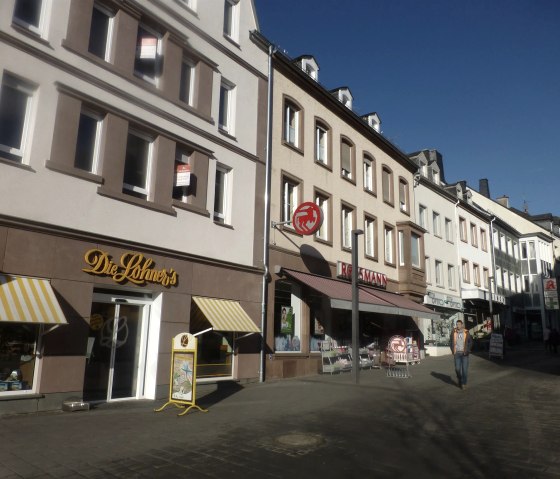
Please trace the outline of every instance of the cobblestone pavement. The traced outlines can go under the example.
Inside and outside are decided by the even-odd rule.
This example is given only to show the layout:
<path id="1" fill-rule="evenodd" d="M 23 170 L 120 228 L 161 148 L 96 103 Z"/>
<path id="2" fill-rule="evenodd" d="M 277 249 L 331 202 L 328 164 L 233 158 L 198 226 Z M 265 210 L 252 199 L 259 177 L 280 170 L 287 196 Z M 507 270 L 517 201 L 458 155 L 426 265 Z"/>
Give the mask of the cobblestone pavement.
<path id="1" fill-rule="evenodd" d="M 406 475 L 417 478 L 560 478 L 560 356 L 546 356 L 542 351 L 521 350 L 510 354 L 503 361 L 471 356 L 469 387 L 463 391 L 455 385 L 451 356 L 430 358 L 411 368 L 412 378 L 388 378 L 383 370 L 361 371 L 359 385 L 353 384 L 350 374 L 324 375 L 244 386 L 225 385 L 199 399 L 199 403 L 210 410 L 205 414 L 195 411 L 177 418 L 178 409 L 169 408 L 157 414 L 152 411 L 163 402 L 139 401 L 103 405 L 87 412 L 0 416 L 0 478 L 219 478 L 227 477 L 252 478 L 381 478 Z"/>

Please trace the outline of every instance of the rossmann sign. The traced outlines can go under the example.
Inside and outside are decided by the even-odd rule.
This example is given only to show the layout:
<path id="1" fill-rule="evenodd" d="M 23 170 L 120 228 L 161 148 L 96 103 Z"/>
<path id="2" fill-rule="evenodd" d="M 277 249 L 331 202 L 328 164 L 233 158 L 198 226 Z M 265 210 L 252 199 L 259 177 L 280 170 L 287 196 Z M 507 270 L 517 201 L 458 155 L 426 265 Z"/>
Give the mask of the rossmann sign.
<path id="1" fill-rule="evenodd" d="M 387 283 L 387 275 L 360 267 L 358 270 L 358 280 L 360 283 L 379 288 L 386 289 Z M 337 277 L 343 279 L 352 280 L 352 265 L 344 262 L 338 261 L 337 264 Z"/>

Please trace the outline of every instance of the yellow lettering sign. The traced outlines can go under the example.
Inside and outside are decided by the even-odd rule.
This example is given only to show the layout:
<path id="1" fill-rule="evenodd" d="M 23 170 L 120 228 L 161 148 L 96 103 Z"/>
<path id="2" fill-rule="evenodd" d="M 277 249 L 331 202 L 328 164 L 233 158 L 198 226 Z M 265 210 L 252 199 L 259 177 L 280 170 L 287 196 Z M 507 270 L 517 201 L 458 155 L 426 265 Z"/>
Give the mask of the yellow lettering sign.
<path id="1" fill-rule="evenodd" d="M 116 264 L 107 253 L 99 249 L 92 249 L 85 252 L 84 259 L 89 268 L 83 268 L 83 272 L 101 276 L 108 276 L 118 283 L 123 283 L 129 281 L 138 285 L 142 285 L 148 282 L 160 284 L 166 287 L 177 285 L 177 272 L 171 268 L 168 270 L 164 268 L 160 270 L 153 268 L 154 261 L 150 258 L 145 258 L 143 254 L 128 252 L 123 254 L 120 260 L 120 264 Z"/>

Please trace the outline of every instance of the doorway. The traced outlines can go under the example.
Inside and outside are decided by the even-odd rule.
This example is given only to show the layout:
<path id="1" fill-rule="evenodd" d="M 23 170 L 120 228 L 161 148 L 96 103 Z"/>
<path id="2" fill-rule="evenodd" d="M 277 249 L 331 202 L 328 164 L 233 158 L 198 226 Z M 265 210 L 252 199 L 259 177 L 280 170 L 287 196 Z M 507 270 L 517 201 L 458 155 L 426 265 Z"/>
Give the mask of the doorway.
<path id="1" fill-rule="evenodd" d="M 143 395 L 146 348 L 150 307 L 149 302 L 144 302 L 137 299 L 130 299 L 110 297 L 106 298 L 101 295 L 94 295 L 94 301 L 92 305 L 86 355 L 86 363 L 84 381 L 84 400 L 91 401 L 112 401 L 122 399 L 138 398 Z"/>

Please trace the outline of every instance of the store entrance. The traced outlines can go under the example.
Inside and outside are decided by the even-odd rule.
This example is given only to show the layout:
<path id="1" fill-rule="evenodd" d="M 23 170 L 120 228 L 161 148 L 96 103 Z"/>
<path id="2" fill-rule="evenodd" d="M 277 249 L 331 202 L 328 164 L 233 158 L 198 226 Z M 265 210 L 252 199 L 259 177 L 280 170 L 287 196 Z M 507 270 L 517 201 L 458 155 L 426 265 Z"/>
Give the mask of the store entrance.
<path id="1" fill-rule="evenodd" d="M 92 304 L 88 342 L 87 347 L 84 383 L 84 400 L 91 401 L 108 401 L 127 398 L 135 398 L 142 394 L 145 363 L 146 342 L 149 305 L 145 304 L 138 304 L 133 301 L 112 298 L 106 301 L 99 301 Z"/>

